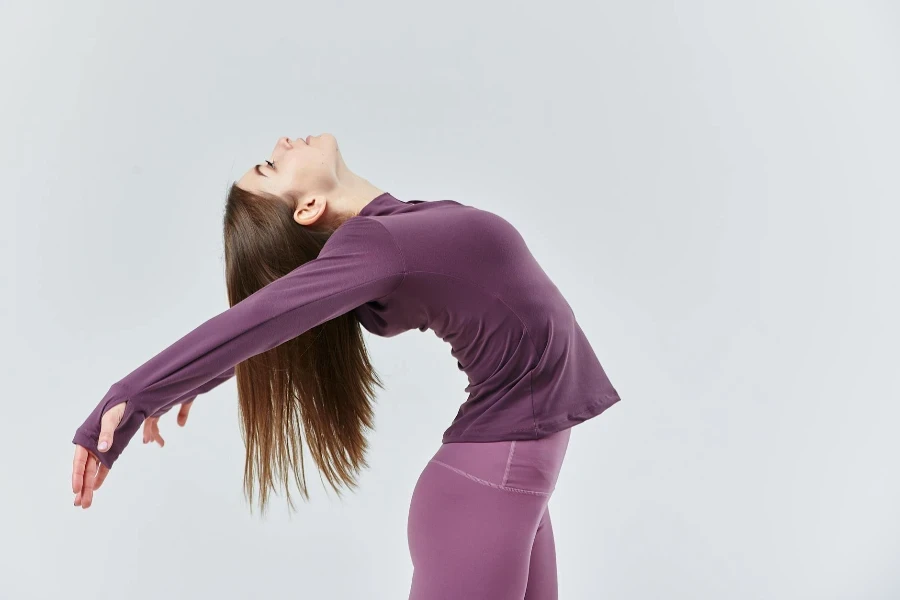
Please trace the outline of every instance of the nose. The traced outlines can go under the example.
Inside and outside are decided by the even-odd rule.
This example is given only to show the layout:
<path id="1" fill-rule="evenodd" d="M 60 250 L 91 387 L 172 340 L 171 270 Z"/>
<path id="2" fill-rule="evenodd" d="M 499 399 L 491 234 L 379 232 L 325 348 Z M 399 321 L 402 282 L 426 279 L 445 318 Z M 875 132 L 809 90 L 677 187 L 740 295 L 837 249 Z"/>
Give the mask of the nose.
<path id="1" fill-rule="evenodd" d="M 280 157 L 282 153 L 286 151 L 291 149 L 293 145 L 290 138 L 285 136 L 278 139 L 275 146 L 273 150 L 271 160 L 277 161 Z"/>

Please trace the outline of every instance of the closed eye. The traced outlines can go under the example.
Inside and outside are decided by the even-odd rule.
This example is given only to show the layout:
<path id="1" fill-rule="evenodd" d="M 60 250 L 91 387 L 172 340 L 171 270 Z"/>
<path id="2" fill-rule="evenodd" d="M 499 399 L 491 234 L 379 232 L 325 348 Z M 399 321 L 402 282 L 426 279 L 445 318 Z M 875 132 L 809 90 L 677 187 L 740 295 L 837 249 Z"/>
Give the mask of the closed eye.
<path id="1" fill-rule="evenodd" d="M 256 173 L 260 175 L 260 176 L 267 177 L 263 172 L 261 168 L 261 165 L 258 164 L 254 166 Z M 270 164 L 269 161 L 266 161 L 267 166 L 273 170 L 274 172 L 275 170 L 274 165 Z"/>

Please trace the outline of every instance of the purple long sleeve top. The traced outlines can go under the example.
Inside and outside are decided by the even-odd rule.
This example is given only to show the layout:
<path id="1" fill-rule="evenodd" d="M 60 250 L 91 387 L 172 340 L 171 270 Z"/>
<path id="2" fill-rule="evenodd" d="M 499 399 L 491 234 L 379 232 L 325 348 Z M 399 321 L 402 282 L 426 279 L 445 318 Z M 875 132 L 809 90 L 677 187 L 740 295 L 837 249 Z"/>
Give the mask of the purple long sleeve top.
<path id="1" fill-rule="evenodd" d="M 103 464 L 111 467 L 147 417 L 159 415 L 232 378 L 236 364 L 277 346 L 332 318 L 354 310 L 365 330 L 388 338 L 413 329 L 429 330 L 449 344 L 458 368 L 468 376 L 467 395 L 441 442 L 521 440 L 543 437 L 598 415 L 620 399 L 564 297 L 536 261 L 519 232 L 499 215 L 452 200 L 401 200 L 384 192 L 337 228 L 316 257 L 198 326 L 115 384 L 76 431 L 73 441 L 95 453 Z M 101 415 L 124 400 L 128 402 L 110 450 L 97 452 Z"/>

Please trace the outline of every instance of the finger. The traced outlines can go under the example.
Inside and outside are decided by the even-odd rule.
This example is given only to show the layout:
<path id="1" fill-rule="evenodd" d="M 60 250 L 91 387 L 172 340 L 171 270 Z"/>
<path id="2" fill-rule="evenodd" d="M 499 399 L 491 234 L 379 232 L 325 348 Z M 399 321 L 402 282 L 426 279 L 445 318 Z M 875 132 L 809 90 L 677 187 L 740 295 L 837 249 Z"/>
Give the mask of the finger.
<path id="1" fill-rule="evenodd" d="M 144 421 L 143 428 L 143 444 L 149 443 L 153 439 L 152 428 L 155 423 L 158 422 L 159 417 L 150 417 Z"/>
<path id="2" fill-rule="evenodd" d="M 160 447 L 164 447 L 165 441 L 162 437 L 159 430 L 158 422 L 153 425 L 153 430 L 154 440 L 156 440 Z"/>
<path id="3" fill-rule="evenodd" d="M 193 402 L 188 402 L 181 405 L 179 411 L 177 418 L 177 423 L 182 427 L 186 426 L 187 419 Z"/>
<path id="4" fill-rule="evenodd" d="M 87 449 L 80 445 L 75 445 L 75 452 L 73 461 L 72 478 L 72 489 L 73 493 L 78 494 L 81 492 L 85 470 L 85 466 L 88 454 Z"/>
<path id="5" fill-rule="evenodd" d="M 120 423 L 127 401 L 118 404 L 107 410 L 103 415 L 101 419 L 101 430 L 98 439 L 97 451 L 106 452 L 112 447 L 114 438 L 114 432 Z"/>
<path id="6" fill-rule="evenodd" d="M 99 461 L 93 454 L 89 454 L 86 464 L 86 470 L 82 492 L 81 506 L 84 510 L 90 507 L 92 503 L 95 479 L 97 468 Z"/>
<path id="7" fill-rule="evenodd" d="M 110 470 L 107 466 L 101 463 L 99 466 L 95 482 L 93 489 L 96 490 L 100 488 Z"/>

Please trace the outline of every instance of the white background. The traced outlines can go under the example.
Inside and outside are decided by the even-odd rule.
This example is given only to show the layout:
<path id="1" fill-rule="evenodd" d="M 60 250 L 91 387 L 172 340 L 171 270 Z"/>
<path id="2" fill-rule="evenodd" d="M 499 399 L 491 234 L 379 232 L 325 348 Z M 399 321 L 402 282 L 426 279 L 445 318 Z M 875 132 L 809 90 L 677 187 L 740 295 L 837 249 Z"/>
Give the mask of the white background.
<path id="1" fill-rule="evenodd" d="M 366 335 L 375 365 L 388 388 L 377 399 L 377 428 L 360 490 L 339 500 L 322 485 L 310 459 L 307 476 L 314 498 L 290 519 L 281 496 L 265 519 L 251 513 L 242 495 L 243 450 L 233 381 L 198 399 L 185 430 L 164 417 L 165 448 L 142 445 L 137 433 L 88 511 L 72 505 L 70 478 L 74 431 L 114 382 L 226 306 L 221 228 L 225 191 L 247 168 L 267 157 L 278 136 L 334 133 L 350 168 L 401 199 L 452 199 L 500 214 L 520 229 L 536 257 L 569 301 L 623 401 L 575 429 L 552 503 L 561 599 L 885 599 L 900 598 L 900 524 L 897 241 L 900 78 L 900 9 L 895 2 L 770 0 L 754 2 L 258 2 L 14 1 L 0 1 L 0 180 L 2 184 L 3 454 L 0 536 L 0 599 L 406 598 L 412 569 L 405 538 L 408 504 L 415 481 L 463 400 L 466 381 L 441 340 L 416 330 L 388 340 Z"/>

